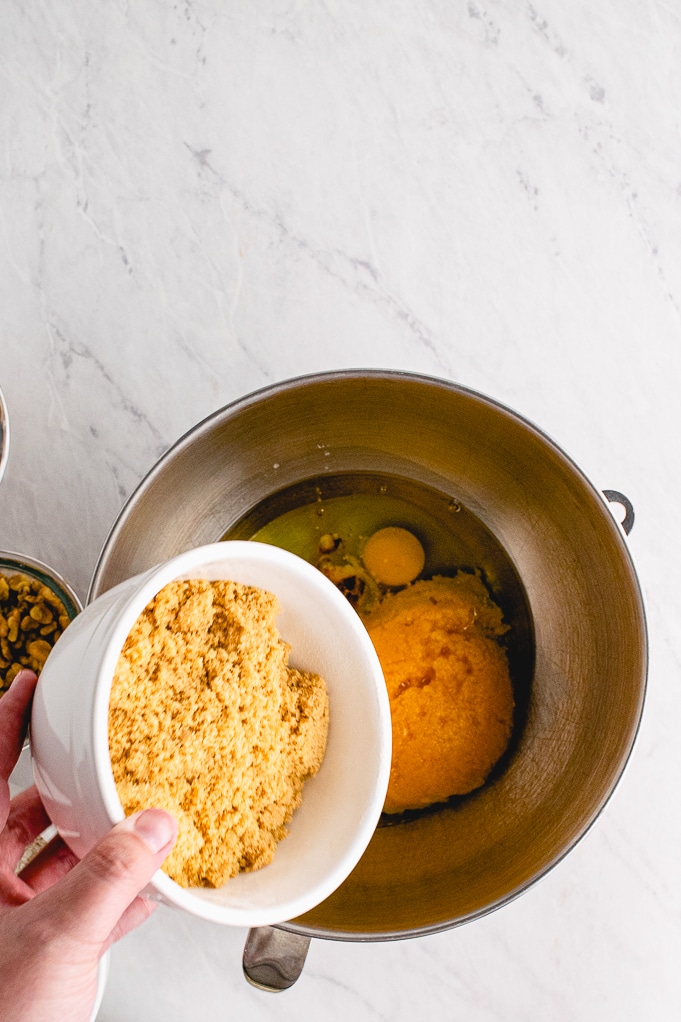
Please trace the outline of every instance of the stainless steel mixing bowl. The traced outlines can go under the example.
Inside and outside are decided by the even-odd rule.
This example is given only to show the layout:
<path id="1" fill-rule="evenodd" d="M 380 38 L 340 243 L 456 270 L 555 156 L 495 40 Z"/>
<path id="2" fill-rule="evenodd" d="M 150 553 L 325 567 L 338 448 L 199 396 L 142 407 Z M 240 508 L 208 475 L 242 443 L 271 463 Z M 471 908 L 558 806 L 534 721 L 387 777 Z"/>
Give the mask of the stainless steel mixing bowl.
<path id="1" fill-rule="evenodd" d="M 642 710 L 647 670 L 646 624 L 640 590 L 624 536 L 604 498 L 560 448 L 523 417 L 477 393 L 441 380 L 394 372 L 356 371 L 325 374 L 285 382 L 241 399 L 197 425 L 161 458 L 124 507 L 103 549 L 91 586 L 92 598 L 128 576 L 192 546 L 216 540 L 262 500 L 304 479 L 353 471 L 385 473 L 426 484 L 462 503 L 490 529 L 522 579 L 534 626 L 534 673 L 524 726 L 504 771 L 468 799 L 395 826 L 379 827 L 356 871 L 325 903 L 285 927 L 289 934 L 359 940 L 405 937 L 436 931 L 479 917 L 520 894 L 558 862 L 590 828 L 614 790 L 632 748 Z"/>

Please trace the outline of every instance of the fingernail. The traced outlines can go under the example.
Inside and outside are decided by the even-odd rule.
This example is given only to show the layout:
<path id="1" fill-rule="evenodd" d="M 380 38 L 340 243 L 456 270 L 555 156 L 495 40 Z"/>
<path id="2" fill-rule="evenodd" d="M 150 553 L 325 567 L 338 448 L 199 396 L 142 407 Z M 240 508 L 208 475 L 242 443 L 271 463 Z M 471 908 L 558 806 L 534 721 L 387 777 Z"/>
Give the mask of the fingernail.
<path id="1" fill-rule="evenodd" d="M 177 824 L 174 818 L 168 813 L 162 810 L 151 808 L 140 812 L 131 818 L 134 831 L 155 855 L 175 840 L 177 829 Z"/>
<path id="2" fill-rule="evenodd" d="M 13 685 L 18 682 L 20 683 L 20 679 L 24 679 L 29 678 L 33 681 L 36 677 L 35 672 L 29 669 L 21 669 L 15 676 L 12 682 L 12 686 Z"/>

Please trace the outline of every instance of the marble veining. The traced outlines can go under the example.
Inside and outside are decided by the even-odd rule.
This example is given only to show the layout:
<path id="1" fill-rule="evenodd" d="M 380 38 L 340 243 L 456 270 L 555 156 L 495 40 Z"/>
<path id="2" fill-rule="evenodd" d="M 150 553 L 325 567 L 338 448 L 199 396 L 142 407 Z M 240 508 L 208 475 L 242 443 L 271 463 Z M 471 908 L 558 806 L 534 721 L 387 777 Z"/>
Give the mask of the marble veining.
<path id="1" fill-rule="evenodd" d="M 621 783 L 596 826 L 543 881 L 512 904 L 475 923 L 419 940 L 367 945 L 314 941 L 300 983 L 276 999 L 249 988 L 240 974 L 244 935 L 163 912 L 115 948 L 101 1022 L 180 1022 L 202 1004 L 205 1015 L 246 1019 L 465 1019 L 476 1022 L 676 1020 L 681 1012 L 677 959 L 681 936 L 681 888 L 677 861 L 681 835 L 675 780 L 681 768 L 681 607 L 677 585 L 681 352 L 681 13 L 663 0 L 574 0 L 389 0 L 260 0 L 154 0 L 25 4 L 6 0 L 0 36 L 0 383 L 8 404 L 13 444 L 0 491 L 1 547 L 23 551 L 54 565 L 84 597 L 101 545 L 128 495 L 167 447 L 206 414 L 261 386 L 303 373 L 360 366 L 411 370 L 450 379 L 503 401 L 543 428 L 573 457 L 598 489 L 619 488 L 635 504 L 636 524 L 627 541 L 645 593 L 652 649 L 647 704 L 637 744 Z"/>

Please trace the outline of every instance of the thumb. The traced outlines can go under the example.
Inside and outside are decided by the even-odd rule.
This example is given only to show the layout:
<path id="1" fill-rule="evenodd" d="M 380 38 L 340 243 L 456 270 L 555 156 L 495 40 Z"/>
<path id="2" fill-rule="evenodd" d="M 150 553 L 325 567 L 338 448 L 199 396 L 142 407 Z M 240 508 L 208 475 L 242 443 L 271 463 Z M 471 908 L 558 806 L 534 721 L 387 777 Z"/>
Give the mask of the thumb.
<path id="1" fill-rule="evenodd" d="M 44 896 L 53 899 L 52 912 L 59 920 L 59 925 L 79 943 L 103 945 L 127 909 L 149 881 L 169 852 L 177 836 L 177 822 L 169 813 L 158 809 L 147 809 L 132 815 L 118 824 L 76 865 L 72 871 Z"/>

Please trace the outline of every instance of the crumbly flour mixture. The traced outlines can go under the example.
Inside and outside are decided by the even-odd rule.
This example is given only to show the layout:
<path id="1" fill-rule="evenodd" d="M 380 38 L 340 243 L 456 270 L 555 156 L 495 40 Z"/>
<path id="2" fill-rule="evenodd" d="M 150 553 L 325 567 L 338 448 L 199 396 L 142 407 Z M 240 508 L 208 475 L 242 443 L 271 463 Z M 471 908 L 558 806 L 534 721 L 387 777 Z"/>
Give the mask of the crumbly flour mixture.
<path id="1" fill-rule="evenodd" d="M 178 841 L 162 867 L 180 885 L 218 887 L 241 871 L 255 870 L 269 863 L 301 798 L 303 782 L 317 772 L 324 756 L 328 727 L 328 697 L 323 679 L 288 667 L 289 648 L 274 625 L 279 606 L 274 594 L 229 581 L 189 580 L 170 583 L 146 606 L 129 635 L 118 662 L 112 686 L 109 716 L 109 740 L 113 772 L 120 800 L 127 814 L 153 805 L 170 811 L 179 821 Z"/>

